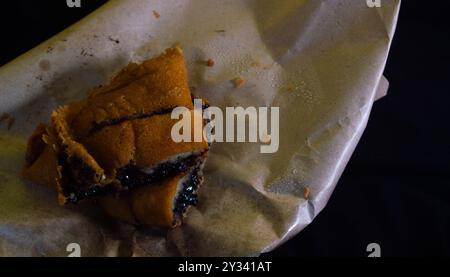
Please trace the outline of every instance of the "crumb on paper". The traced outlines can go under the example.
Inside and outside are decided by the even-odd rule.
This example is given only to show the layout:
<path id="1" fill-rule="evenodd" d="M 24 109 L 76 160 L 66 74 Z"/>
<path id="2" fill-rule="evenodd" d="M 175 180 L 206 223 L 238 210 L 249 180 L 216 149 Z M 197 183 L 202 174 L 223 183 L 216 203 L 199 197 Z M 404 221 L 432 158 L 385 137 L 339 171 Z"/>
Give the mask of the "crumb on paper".
<path id="1" fill-rule="evenodd" d="M 158 11 L 154 10 L 153 9 L 153 14 L 156 19 L 159 19 L 161 15 L 160 14 Z"/>
<path id="2" fill-rule="evenodd" d="M 235 88 L 239 88 L 243 86 L 245 83 L 245 79 L 242 78 L 242 77 L 238 77 L 234 79 L 233 78 L 233 83 Z"/>
<path id="3" fill-rule="evenodd" d="M 217 33 L 225 33 L 225 30 L 221 29 L 219 29 L 214 31 Z"/>
<path id="4" fill-rule="evenodd" d="M 5 122 L 8 130 L 10 130 L 13 125 L 15 121 L 15 118 L 11 116 L 11 115 L 7 113 L 3 113 L 0 117 L 0 123 L 3 122 Z"/>
<path id="5" fill-rule="evenodd" d="M 47 50 L 45 51 L 48 53 L 52 53 L 53 49 L 54 49 L 53 46 L 48 46 Z"/>
<path id="6" fill-rule="evenodd" d="M 287 84 L 286 91 L 289 92 L 293 92 L 295 89 L 294 85 L 290 84 L 288 86 Z"/>
<path id="7" fill-rule="evenodd" d="M 116 43 L 117 44 L 121 43 L 120 42 L 120 40 L 112 37 L 110 36 L 107 38 L 111 41 Z"/>
<path id="8" fill-rule="evenodd" d="M 38 79 L 36 80 L 43 81 L 43 76 L 41 75 L 39 75 L 34 78 Z"/>
<path id="9" fill-rule="evenodd" d="M 304 191 L 303 195 L 304 193 L 304 198 L 306 199 L 310 199 L 309 198 L 311 192 L 310 188 L 306 187 L 305 186 Z"/>
<path id="10" fill-rule="evenodd" d="M 215 61 L 212 59 L 210 58 L 206 61 L 206 65 L 209 67 L 213 67 L 215 65 Z"/>
<path id="11" fill-rule="evenodd" d="M 261 141 L 262 143 L 266 144 L 270 144 L 272 140 L 271 141 L 271 136 L 266 133 L 262 136 Z"/>

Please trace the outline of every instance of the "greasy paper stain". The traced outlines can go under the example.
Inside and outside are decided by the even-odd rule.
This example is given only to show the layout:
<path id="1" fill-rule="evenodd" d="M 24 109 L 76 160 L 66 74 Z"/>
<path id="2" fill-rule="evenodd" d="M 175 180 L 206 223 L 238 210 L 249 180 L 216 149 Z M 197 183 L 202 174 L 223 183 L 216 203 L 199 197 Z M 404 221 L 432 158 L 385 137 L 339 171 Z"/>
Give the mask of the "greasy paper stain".
<path id="1" fill-rule="evenodd" d="M 43 61 L 42 59 L 39 63 L 39 66 L 42 71 L 49 71 L 51 67 L 50 61 L 49 61 L 45 59 Z"/>
<path id="2" fill-rule="evenodd" d="M 6 123 L 6 126 L 9 131 L 13 125 L 15 121 L 15 118 L 9 114 L 7 113 L 3 113 L 0 117 L 0 124 L 4 122 Z"/>

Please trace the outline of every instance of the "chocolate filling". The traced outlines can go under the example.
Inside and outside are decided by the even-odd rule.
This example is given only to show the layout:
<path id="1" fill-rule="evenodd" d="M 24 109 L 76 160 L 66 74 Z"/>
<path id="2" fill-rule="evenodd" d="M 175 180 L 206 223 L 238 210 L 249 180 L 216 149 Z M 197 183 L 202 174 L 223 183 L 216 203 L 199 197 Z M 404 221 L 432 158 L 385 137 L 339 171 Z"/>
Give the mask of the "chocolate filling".
<path id="1" fill-rule="evenodd" d="M 59 152 L 58 159 L 58 163 L 62 166 L 63 184 L 63 192 L 70 203 L 76 203 L 84 199 L 102 196 L 114 192 L 124 190 L 130 190 L 140 186 L 149 185 L 161 181 L 167 177 L 172 176 L 180 172 L 184 172 L 203 161 L 203 153 L 195 154 L 185 157 L 178 158 L 174 161 L 168 161 L 158 165 L 153 168 L 151 173 L 146 173 L 132 162 L 126 166 L 118 170 L 116 178 L 120 183 L 119 186 L 111 184 L 107 185 L 93 184 L 88 181 L 88 177 L 92 175 L 92 171 L 81 161 L 72 158 L 70 163 L 64 150 Z M 72 169 L 75 164 L 78 170 L 74 171 Z M 82 176 L 77 176 L 79 174 Z"/>
<path id="2" fill-rule="evenodd" d="M 133 189 L 133 188 L 161 181 L 167 177 L 174 175 L 178 173 L 187 171 L 188 169 L 197 164 L 202 159 L 202 153 L 198 154 L 193 154 L 187 157 L 182 157 L 178 158 L 174 161 L 169 161 L 159 164 L 152 169 L 152 173 L 149 174 L 142 171 L 142 170 L 132 163 L 126 166 L 119 170 L 116 177 L 120 182 L 122 188 L 125 189 Z"/>
<path id="3" fill-rule="evenodd" d="M 198 196 L 196 192 L 202 180 L 202 176 L 199 175 L 200 171 L 199 165 L 192 172 L 189 176 L 187 180 L 183 183 L 182 188 L 179 192 L 176 198 L 173 212 L 180 218 L 186 211 L 189 206 L 193 206 L 197 205 L 198 201 Z"/>
<path id="4" fill-rule="evenodd" d="M 58 163 L 62 168 L 62 174 L 63 178 L 62 183 L 63 194 L 67 197 L 68 201 L 72 203 L 76 203 L 83 199 L 97 196 L 104 195 L 112 191 L 111 187 L 100 186 L 99 184 L 93 184 L 88 181 L 89 177 L 93 175 L 93 170 L 86 165 L 80 158 L 76 157 L 72 157 L 69 162 L 68 156 L 65 151 L 60 151 L 58 154 Z M 77 168 L 77 170 L 73 171 L 72 168 Z"/>

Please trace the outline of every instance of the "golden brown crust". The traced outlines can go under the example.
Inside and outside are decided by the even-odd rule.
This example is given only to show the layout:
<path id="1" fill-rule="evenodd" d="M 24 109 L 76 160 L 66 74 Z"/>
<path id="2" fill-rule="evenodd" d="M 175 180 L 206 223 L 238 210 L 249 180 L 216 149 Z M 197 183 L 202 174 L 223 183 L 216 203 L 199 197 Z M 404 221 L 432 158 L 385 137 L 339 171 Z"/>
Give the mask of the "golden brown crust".
<path id="1" fill-rule="evenodd" d="M 98 126 L 108 125 L 112 122 L 139 117 L 173 109 L 179 106 L 184 106 L 192 110 L 192 102 L 187 80 L 187 73 L 184 58 L 179 48 L 172 48 L 165 51 L 161 56 L 144 62 L 140 65 L 131 64 L 114 78 L 110 85 L 92 91 L 87 99 L 67 106 L 68 113 L 64 113 L 61 117 L 66 119 L 72 130 L 74 137 L 83 138 Z"/>
<path id="2" fill-rule="evenodd" d="M 127 121 L 120 124 L 105 127 L 92 135 L 82 140 L 82 143 L 95 158 L 105 171 L 107 179 L 115 178 L 116 170 L 127 165 L 132 161 L 135 155 L 135 136 L 132 123 L 131 121 Z"/>
<path id="3" fill-rule="evenodd" d="M 164 115 L 160 115 L 149 118 L 134 121 L 136 137 L 136 164 L 139 166 L 152 166 L 157 164 L 158 162 L 167 160 L 172 157 L 181 154 L 199 153 L 208 149 L 208 144 L 202 137 L 202 141 L 198 142 L 186 142 L 178 143 L 174 142 L 171 136 L 171 132 L 173 125 L 178 121 L 171 118 L 171 114 L 166 114 Z M 194 134 L 194 124 L 191 124 L 191 134 Z M 191 111 L 191 118 L 193 118 L 193 111 Z M 203 126 L 201 126 L 201 131 L 203 130 Z"/>
<path id="4" fill-rule="evenodd" d="M 140 223 L 136 219 L 132 210 L 130 200 L 129 192 L 124 192 L 120 194 L 110 194 L 99 198 L 98 201 L 99 204 L 105 212 L 109 216 L 117 219 L 131 224 L 137 225 Z"/>
<path id="5" fill-rule="evenodd" d="M 134 214 L 139 223 L 149 225 L 156 225 L 164 227 L 173 227 L 175 224 L 174 203 L 178 186 L 185 174 L 180 174 L 158 184 L 141 187 L 135 190 L 131 194 L 131 206 Z"/>
<path id="6" fill-rule="evenodd" d="M 107 179 L 114 178 L 118 169 L 127 165 L 132 162 L 138 167 L 142 168 L 147 167 L 152 167 L 173 157 L 180 155 L 188 155 L 202 152 L 208 149 L 207 141 L 175 143 L 171 137 L 171 132 L 173 125 L 178 121 L 171 118 L 171 114 L 163 114 L 141 119 L 130 120 L 119 124 L 105 127 L 99 131 L 84 139 L 82 143 L 106 172 Z M 190 124 L 192 128 L 191 133 L 193 133 L 194 124 Z"/>
<path id="7" fill-rule="evenodd" d="M 56 156 L 53 150 L 50 145 L 45 145 L 44 149 L 36 160 L 31 164 L 23 169 L 22 173 L 24 177 L 38 184 L 48 186 L 55 189 L 55 184 L 57 172 L 56 169 L 57 163 Z"/>
<path id="8" fill-rule="evenodd" d="M 46 124 L 40 123 L 29 138 L 25 160 L 25 165 L 22 171 L 22 175 L 26 178 L 29 179 L 38 184 L 45 185 L 55 188 L 56 172 L 57 161 L 54 146 L 55 139 L 54 134 L 49 132 L 50 130 Z"/>
<path id="9" fill-rule="evenodd" d="M 37 160 L 41 154 L 44 149 L 46 145 L 42 138 L 42 137 L 46 132 L 47 125 L 40 123 L 36 128 L 28 140 L 28 145 L 25 158 L 26 166 L 29 166 Z"/>
<path id="10" fill-rule="evenodd" d="M 69 106 L 65 106 L 60 108 L 53 112 L 52 117 L 52 124 L 56 134 L 59 142 L 58 145 L 60 149 L 57 151 L 63 151 L 67 156 L 68 162 L 69 164 L 71 159 L 77 159 L 81 160 L 93 171 L 92 176 L 90 176 L 91 182 L 95 183 L 99 183 L 104 173 L 103 169 L 99 166 L 94 157 L 92 157 L 84 146 L 76 140 L 72 134 L 71 128 L 66 120 L 66 114 L 71 112 Z"/>
<path id="11" fill-rule="evenodd" d="M 137 224 L 152 225 L 169 228 L 174 227 L 179 223 L 174 212 L 174 202 L 176 198 L 177 191 L 187 173 L 182 173 L 167 179 L 159 183 L 138 188 L 130 192 L 124 192 L 120 194 L 107 196 L 99 198 L 99 203 L 107 214 L 120 220 L 133 224 Z"/>

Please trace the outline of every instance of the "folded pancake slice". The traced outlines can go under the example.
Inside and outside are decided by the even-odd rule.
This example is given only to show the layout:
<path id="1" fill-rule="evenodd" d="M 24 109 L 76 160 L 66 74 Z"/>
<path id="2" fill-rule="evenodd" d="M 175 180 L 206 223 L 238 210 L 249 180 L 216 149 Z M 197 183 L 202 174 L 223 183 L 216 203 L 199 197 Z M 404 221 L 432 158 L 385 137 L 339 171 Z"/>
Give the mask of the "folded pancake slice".
<path id="1" fill-rule="evenodd" d="M 158 183 L 150 186 L 143 186 L 129 192 L 122 192 L 118 194 L 112 194 L 99 198 L 99 202 L 102 207 L 109 215 L 129 223 L 135 224 L 154 225 L 164 227 L 174 227 L 180 224 L 184 215 L 189 207 L 197 204 L 197 190 L 202 180 L 201 171 L 198 166 L 187 172 L 176 175 Z"/>
<path id="2" fill-rule="evenodd" d="M 123 221 L 133 224 L 155 225 L 163 227 L 175 227 L 181 223 L 183 217 L 190 206 L 197 204 L 197 190 L 203 179 L 201 170 L 207 155 L 207 151 L 202 151 L 192 157 L 187 166 L 187 160 L 180 171 L 172 171 L 173 175 L 166 175 L 162 178 L 152 177 L 136 168 L 131 169 L 125 168 L 131 181 L 142 178 L 140 186 L 130 186 L 128 190 L 109 188 L 96 195 L 99 203 L 108 215 Z M 27 178 L 39 184 L 48 186 L 57 189 L 56 181 L 58 172 L 56 152 L 52 146 L 55 141 L 48 126 L 40 124 L 29 140 L 26 163 L 22 174 Z M 159 170 L 159 165 L 155 165 L 155 172 Z M 131 175 L 131 171 L 140 172 L 135 175 Z M 138 175 L 145 174 L 146 180 Z"/>
<path id="3" fill-rule="evenodd" d="M 69 184 L 67 178 L 60 178 L 57 183 L 60 191 L 65 191 L 64 187 L 86 187 L 90 190 L 100 191 L 108 183 L 104 170 L 80 141 L 102 128 L 139 118 L 145 118 L 160 114 L 170 113 L 173 108 L 181 106 L 192 109 L 192 97 L 188 88 L 186 65 L 180 48 L 172 48 L 166 50 L 163 54 L 156 58 L 146 61 L 139 65 L 131 64 L 124 69 L 112 80 L 111 84 L 93 90 L 86 99 L 68 104 L 55 110 L 52 114 L 52 126 L 55 131 L 58 142 L 58 160 L 64 171 L 63 176 L 68 176 L 70 180 L 75 179 L 79 184 Z M 61 201 L 65 202 L 61 196 Z"/>
<path id="4" fill-rule="evenodd" d="M 170 138 L 170 129 L 174 122 L 170 120 L 169 115 L 173 108 L 182 106 L 189 109 L 193 108 L 192 97 L 188 87 L 186 67 L 181 48 L 172 48 L 167 50 L 157 58 L 146 61 L 139 65 L 131 64 L 121 71 L 107 86 L 94 89 L 86 99 L 65 105 L 52 113 L 52 124 L 58 140 L 57 146 L 58 160 L 61 173 L 57 179 L 58 190 L 62 192 L 59 197 L 61 203 L 75 202 L 104 192 L 112 182 L 120 186 L 122 182 L 116 182 L 116 173 L 123 172 L 122 168 L 133 169 L 137 167 L 151 170 L 158 162 L 166 174 L 155 173 L 161 177 L 174 173 L 174 163 L 182 165 L 178 156 L 187 159 L 207 148 L 207 144 L 183 143 L 176 145 Z M 152 117 L 161 118 L 160 122 Z M 157 131 L 162 127 L 163 131 Z"/>
<path id="5" fill-rule="evenodd" d="M 70 103 L 57 109 L 52 113 L 50 126 L 43 124 L 39 125 L 29 140 L 23 176 L 35 182 L 57 188 L 59 204 L 75 203 L 84 199 L 101 199 L 101 203 L 118 202 L 106 207 L 114 216 L 133 223 L 152 224 L 169 227 L 175 225 L 180 221 L 188 206 L 196 203 L 196 189 L 201 182 L 201 171 L 210 145 L 202 138 L 200 142 L 191 141 L 175 142 L 172 137 L 172 129 L 179 120 L 170 118 L 172 110 L 177 107 L 187 108 L 186 115 L 190 116 L 192 121 L 188 130 L 193 140 L 195 131 L 203 131 L 204 122 L 193 109 L 193 99 L 188 87 L 185 61 L 180 48 L 168 49 L 158 57 L 139 64 L 130 64 L 112 79 L 111 84 L 93 89 L 85 99 Z"/>

